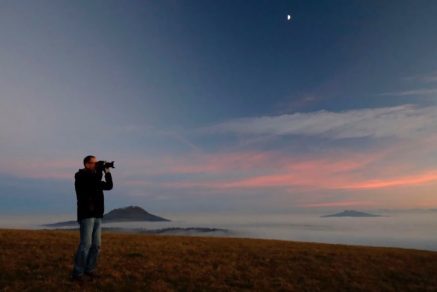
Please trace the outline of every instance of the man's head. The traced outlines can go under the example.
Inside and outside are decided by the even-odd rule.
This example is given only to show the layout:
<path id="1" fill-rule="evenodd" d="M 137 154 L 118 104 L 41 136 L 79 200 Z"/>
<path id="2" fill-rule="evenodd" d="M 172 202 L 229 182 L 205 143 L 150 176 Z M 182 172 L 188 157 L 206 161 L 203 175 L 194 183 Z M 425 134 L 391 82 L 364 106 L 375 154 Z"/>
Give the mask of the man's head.
<path id="1" fill-rule="evenodd" d="M 96 167 L 96 161 L 97 163 L 96 157 L 92 155 L 89 155 L 85 157 L 83 161 L 86 170 L 94 171 Z"/>

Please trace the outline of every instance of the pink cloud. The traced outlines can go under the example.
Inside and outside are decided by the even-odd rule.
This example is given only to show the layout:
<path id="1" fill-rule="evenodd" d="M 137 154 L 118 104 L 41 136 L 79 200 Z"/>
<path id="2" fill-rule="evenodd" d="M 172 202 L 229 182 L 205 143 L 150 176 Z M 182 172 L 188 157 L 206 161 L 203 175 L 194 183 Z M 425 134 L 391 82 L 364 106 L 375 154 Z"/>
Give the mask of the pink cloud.
<path id="1" fill-rule="evenodd" d="M 345 152 L 318 154 L 317 158 L 314 153 L 310 156 L 298 155 L 291 155 L 277 151 L 244 151 L 225 153 L 201 154 L 188 154 L 181 157 L 173 157 L 167 156 L 154 162 L 150 160 L 142 162 L 138 160 L 132 164 L 144 165 L 140 167 L 156 167 L 160 170 L 159 173 L 178 174 L 194 174 L 198 173 L 203 174 L 222 174 L 231 171 L 244 171 L 265 170 L 269 171 L 282 169 L 284 172 L 308 169 L 308 171 L 338 172 L 360 168 L 373 161 L 380 158 L 386 154 L 388 150 L 382 150 L 375 153 L 363 153 Z"/>
<path id="2" fill-rule="evenodd" d="M 160 183 L 161 186 L 176 188 L 214 188 L 218 189 L 239 188 L 277 187 L 286 186 L 303 186 L 312 187 L 316 185 L 323 187 L 333 187 L 349 182 L 346 178 L 344 173 L 349 171 L 363 168 L 370 163 L 381 158 L 388 151 L 382 150 L 380 152 L 370 153 L 339 153 L 321 154 L 317 157 L 292 156 L 282 153 L 273 151 L 263 152 L 249 152 L 227 153 L 191 156 L 167 161 L 168 165 L 167 169 L 169 173 L 183 174 L 190 173 L 213 174 L 218 178 L 196 180 L 195 177 L 182 181 L 168 181 Z M 221 177 L 233 171 L 238 171 L 238 175 L 245 175 L 246 178 L 234 180 L 230 179 L 225 179 Z M 253 171 L 267 173 L 260 175 L 254 175 Z"/>
<path id="3" fill-rule="evenodd" d="M 167 181 L 160 183 L 161 186 L 175 188 L 203 188 L 226 189 L 253 188 L 278 187 L 301 187 L 311 189 L 374 189 L 401 186 L 413 186 L 436 181 L 437 175 L 434 171 L 417 172 L 407 176 L 400 172 L 408 171 L 408 163 L 396 162 L 384 164 L 383 159 L 386 155 L 396 153 L 397 147 L 389 147 L 378 152 L 368 153 L 352 153 L 343 152 L 323 154 L 319 157 L 313 158 L 290 156 L 276 152 L 254 153 L 235 153 L 204 156 L 200 156 L 167 161 L 174 164 L 169 166 L 168 171 L 176 173 L 203 173 L 216 174 L 217 178 L 196 180 L 196 177 L 178 181 Z M 246 178 L 238 179 L 224 179 L 219 176 L 239 169 L 239 174 L 246 174 Z M 368 167 L 378 162 L 377 167 L 369 173 Z M 266 173 L 259 175 L 250 174 L 254 170 Z M 390 173 L 392 178 L 382 178 L 384 173 Z M 377 179 L 369 179 L 368 175 L 382 177 Z"/>
<path id="4" fill-rule="evenodd" d="M 230 181 L 199 181 L 165 182 L 161 185 L 168 187 L 181 188 L 192 188 L 197 187 L 223 189 L 256 188 L 275 187 L 306 187 L 310 189 L 379 189 L 391 187 L 406 186 L 416 186 L 437 181 L 437 173 L 434 171 L 426 172 L 408 176 L 403 176 L 392 179 L 383 179 L 355 181 L 349 176 L 345 174 L 335 176 L 304 173 L 281 174 L 260 176 L 240 180 Z"/>
<path id="5" fill-rule="evenodd" d="M 393 178 L 387 179 L 379 179 L 363 181 L 353 183 L 346 185 L 341 186 L 338 188 L 353 189 L 378 189 L 390 187 L 405 186 L 411 186 L 422 185 L 428 183 L 437 182 L 437 171 L 433 170 L 429 170 L 431 171 L 426 171 L 421 173 L 410 175 Z"/>
<path id="6" fill-rule="evenodd" d="M 167 159 L 166 161 L 168 165 L 167 171 L 171 173 L 216 173 L 225 172 L 229 170 L 249 170 L 258 167 L 264 167 L 268 164 L 278 160 L 280 153 L 273 151 L 247 151 L 243 152 L 227 153 L 203 154 L 199 154 L 189 155 L 183 158 L 177 158 Z"/>
<path id="7" fill-rule="evenodd" d="M 144 158 L 122 158 L 116 162 L 124 167 L 117 170 L 118 180 L 121 185 L 134 188 L 151 187 L 178 188 L 198 188 L 223 190 L 269 188 L 298 188 L 310 190 L 335 189 L 381 189 L 402 186 L 416 186 L 437 181 L 437 172 L 420 168 L 414 169 L 410 161 L 401 159 L 408 154 L 416 154 L 417 145 L 421 146 L 421 153 L 430 154 L 433 150 L 437 136 L 428 136 L 420 140 L 409 140 L 382 148 L 377 151 L 359 152 L 347 151 L 343 148 L 319 153 L 292 155 L 278 151 L 258 151 L 252 150 L 244 151 L 213 153 L 188 153 L 182 156 L 175 156 L 167 155 Z M 0 171 L 18 176 L 39 179 L 46 179 L 73 180 L 75 171 L 79 168 L 83 167 L 80 160 L 64 159 L 63 160 L 3 161 L 2 165 L 7 166 Z M 172 174 L 172 178 L 165 177 Z M 155 176 L 162 176 L 158 180 Z M 173 178 L 178 175 L 182 177 Z"/>

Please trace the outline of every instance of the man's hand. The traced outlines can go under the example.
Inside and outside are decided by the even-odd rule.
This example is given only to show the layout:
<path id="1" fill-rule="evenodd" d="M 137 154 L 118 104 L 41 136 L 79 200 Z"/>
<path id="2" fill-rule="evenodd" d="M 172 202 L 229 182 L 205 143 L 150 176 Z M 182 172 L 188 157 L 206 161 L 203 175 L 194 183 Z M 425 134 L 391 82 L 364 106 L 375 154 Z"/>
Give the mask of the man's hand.
<path id="1" fill-rule="evenodd" d="M 110 168 L 104 168 L 104 172 L 105 174 L 110 173 Z"/>

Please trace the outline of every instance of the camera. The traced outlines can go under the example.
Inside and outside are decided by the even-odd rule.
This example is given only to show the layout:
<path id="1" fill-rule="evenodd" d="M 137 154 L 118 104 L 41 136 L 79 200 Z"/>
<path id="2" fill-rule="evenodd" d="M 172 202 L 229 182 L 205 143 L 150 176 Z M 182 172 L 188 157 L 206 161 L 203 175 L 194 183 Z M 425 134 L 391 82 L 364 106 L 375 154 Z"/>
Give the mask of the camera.
<path id="1" fill-rule="evenodd" d="M 96 163 L 96 170 L 99 171 L 103 171 L 104 168 L 115 168 L 114 165 L 114 161 L 110 162 L 105 161 L 101 160 Z"/>

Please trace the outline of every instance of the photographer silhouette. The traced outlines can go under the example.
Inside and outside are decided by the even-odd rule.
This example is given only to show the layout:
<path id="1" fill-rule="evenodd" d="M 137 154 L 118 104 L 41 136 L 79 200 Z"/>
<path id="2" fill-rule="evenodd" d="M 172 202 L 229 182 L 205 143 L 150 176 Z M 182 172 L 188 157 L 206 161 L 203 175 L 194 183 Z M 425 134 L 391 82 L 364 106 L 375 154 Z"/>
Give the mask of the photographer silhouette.
<path id="1" fill-rule="evenodd" d="M 75 255 L 73 270 L 71 274 L 72 280 L 82 280 L 84 274 L 94 278 L 99 276 L 95 271 L 98 257 L 100 253 L 101 237 L 101 227 L 104 210 L 104 199 L 103 190 L 111 190 L 113 186 L 112 176 L 110 172 L 110 167 L 114 168 L 113 163 L 108 163 L 105 161 L 97 161 L 95 156 L 89 155 L 83 159 L 84 168 L 78 170 L 75 174 L 75 188 L 77 200 L 77 220 L 80 226 L 80 242 Z M 102 171 L 105 175 L 105 181 L 102 181 Z"/>

